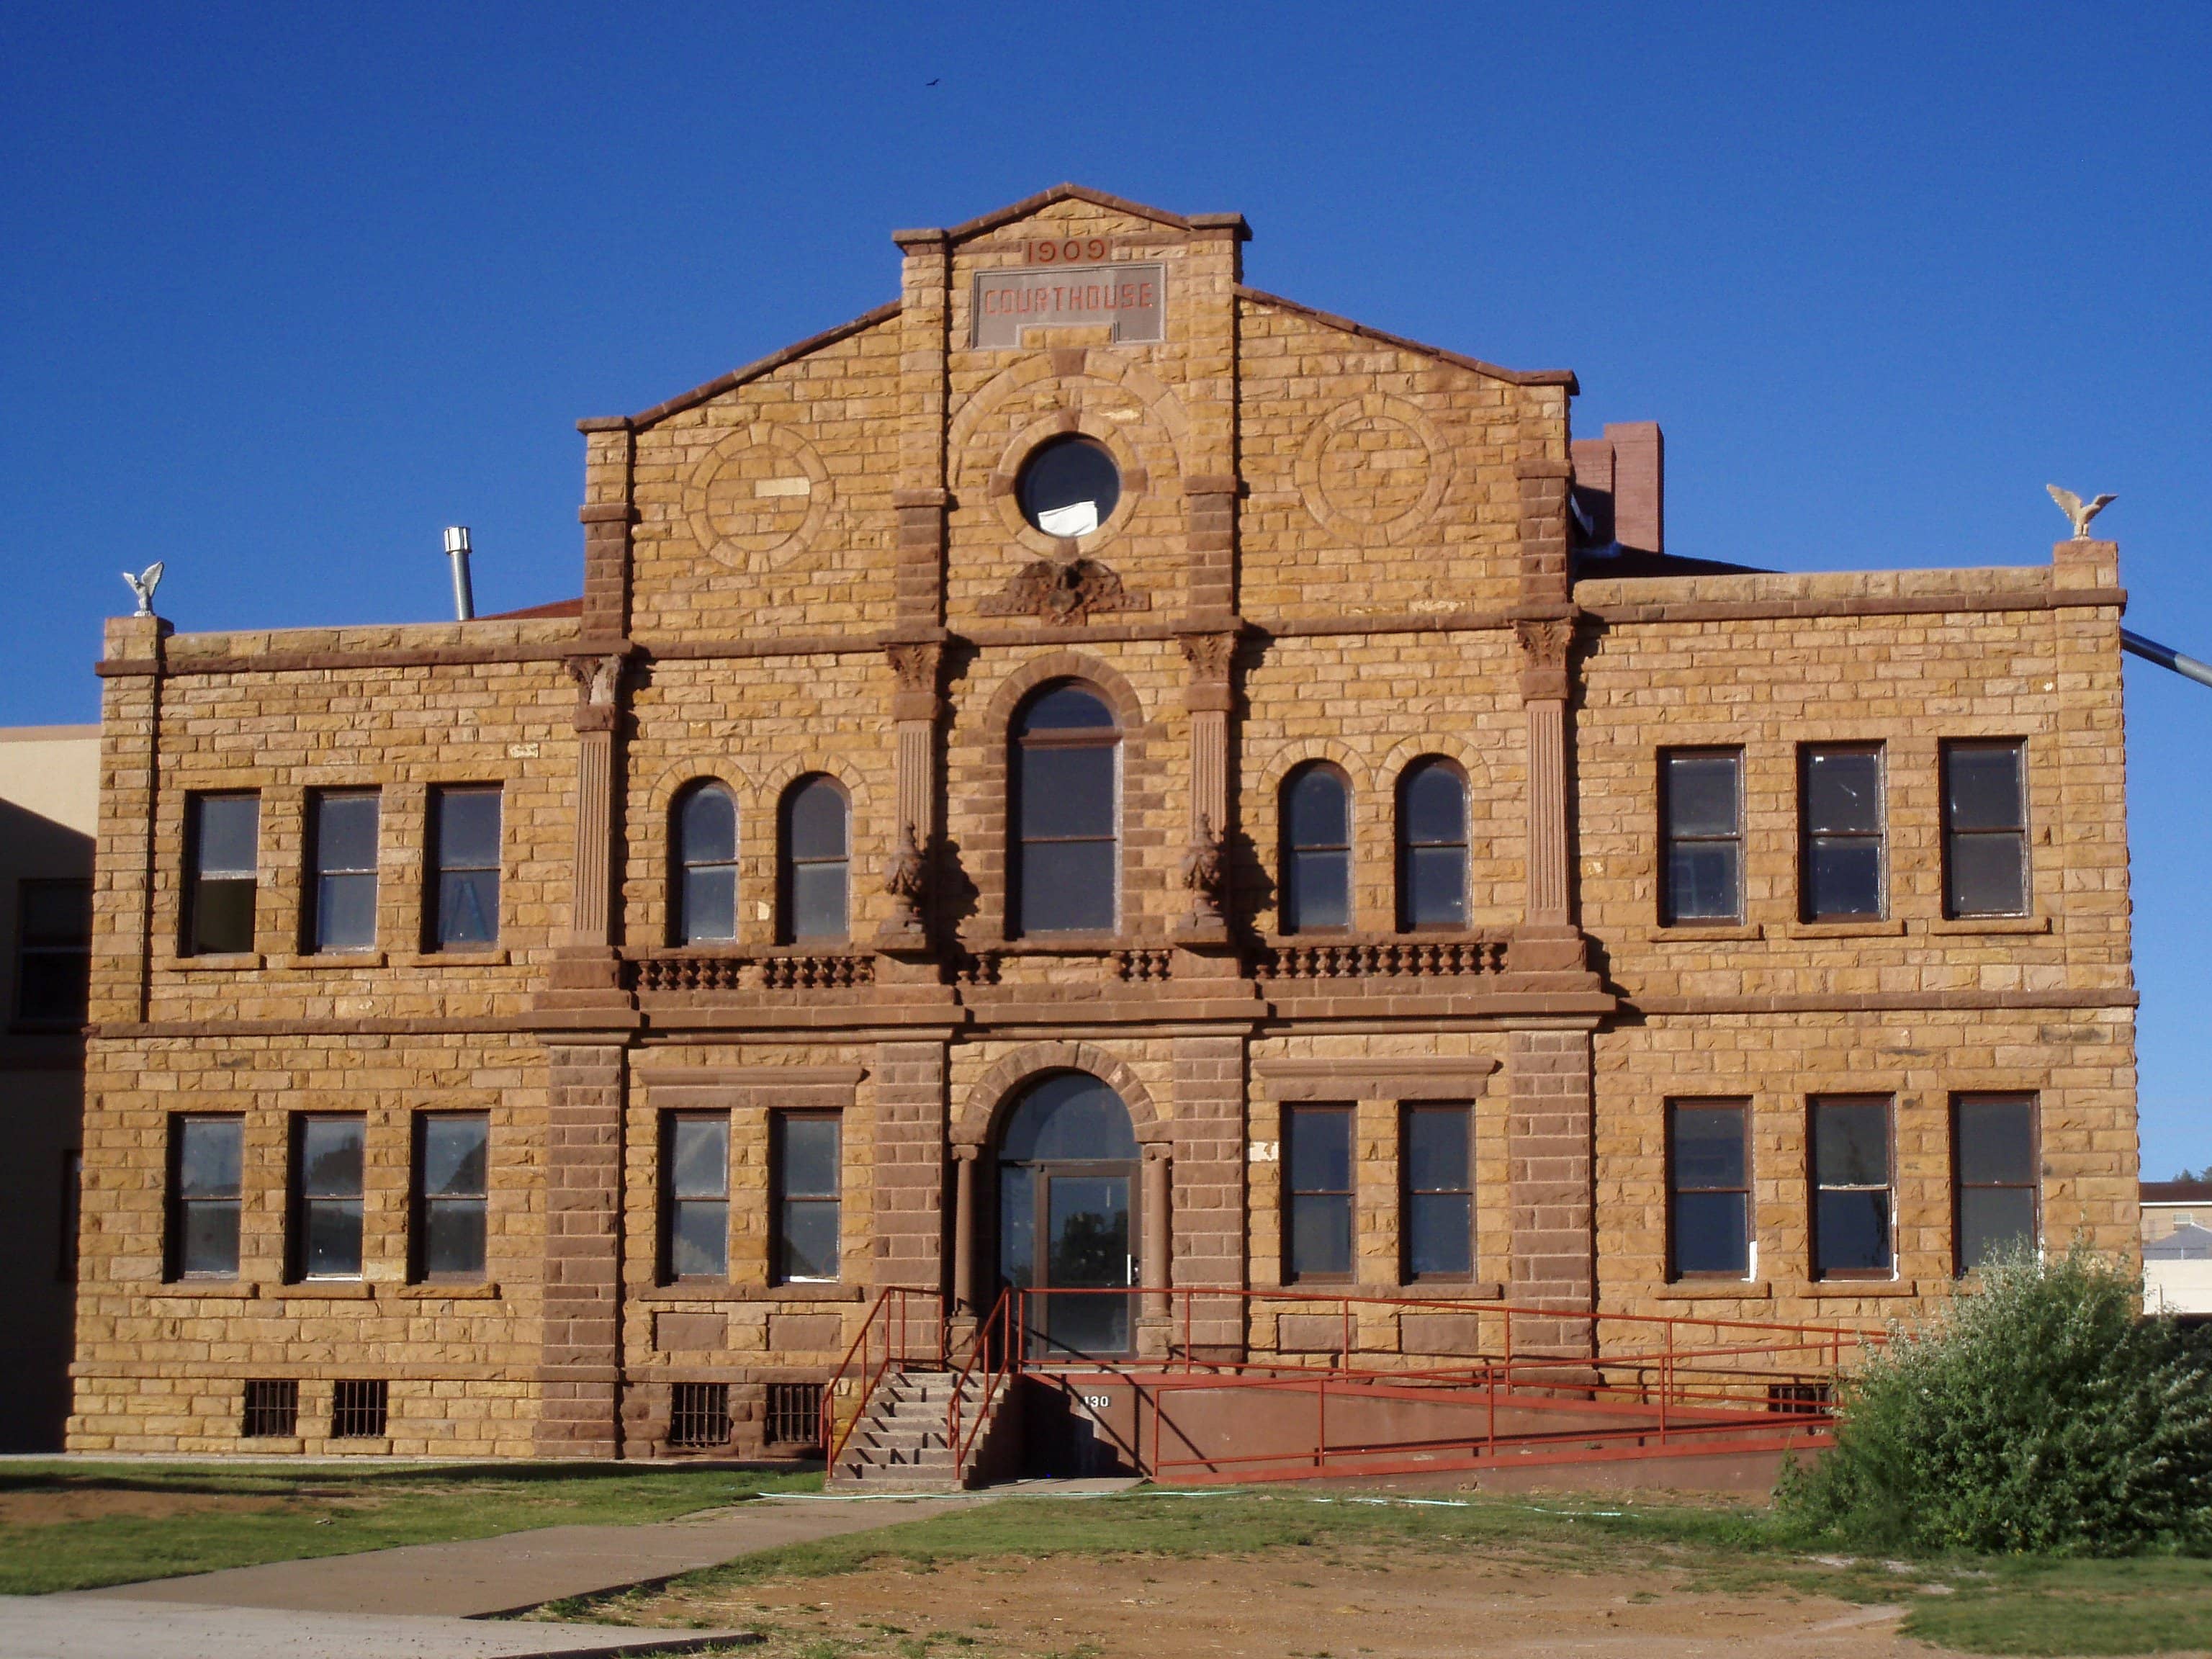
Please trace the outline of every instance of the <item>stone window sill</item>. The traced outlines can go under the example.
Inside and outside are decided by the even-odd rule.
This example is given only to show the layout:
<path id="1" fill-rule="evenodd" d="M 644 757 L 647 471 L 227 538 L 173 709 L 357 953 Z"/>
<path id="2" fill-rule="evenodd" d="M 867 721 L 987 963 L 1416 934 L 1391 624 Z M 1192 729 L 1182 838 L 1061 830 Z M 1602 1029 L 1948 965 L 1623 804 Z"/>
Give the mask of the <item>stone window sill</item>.
<path id="1" fill-rule="evenodd" d="M 266 958 L 259 952 L 202 953 L 173 957 L 160 965 L 179 972 L 233 972 L 259 969 L 264 966 Z"/>
<path id="2" fill-rule="evenodd" d="M 1879 1297 L 1912 1297 L 1919 1294 L 1917 1281 L 1900 1279 L 1832 1279 L 1808 1281 L 1797 1293 L 1809 1298 L 1843 1298 Z"/>
<path id="3" fill-rule="evenodd" d="M 1925 925 L 1929 934 L 1950 936 L 1984 934 L 1999 935 L 2047 934 L 2052 931 L 2052 920 L 2048 915 L 2024 916 L 1994 916 L 1930 919 Z"/>
<path id="4" fill-rule="evenodd" d="M 149 1287 L 147 1292 L 150 1297 L 164 1299 L 255 1299 L 260 1295 L 261 1286 L 258 1283 L 231 1280 L 204 1280 L 183 1279 L 164 1282 Z"/>
<path id="5" fill-rule="evenodd" d="M 1765 931 L 1764 923 L 1692 923 L 1663 925 L 1653 929 L 1650 936 L 1653 942 L 1737 942 L 1764 939 Z"/>
<path id="6" fill-rule="evenodd" d="M 419 951 L 401 954 L 398 965 L 415 968 L 467 968 L 506 966 L 510 963 L 510 952 L 504 947 L 488 950 Z"/>
<path id="7" fill-rule="evenodd" d="M 356 1280 L 315 1280 L 285 1283 L 270 1286 L 265 1293 L 269 1297 L 295 1300 L 374 1300 L 378 1292 L 377 1285 L 369 1282 Z"/>
<path id="8" fill-rule="evenodd" d="M 1656 1286 L 1651 1293 L 1656 1300 L 1677 1301 L 1770 1299 L 1772 1294 L 1771 1280 L 1700 1279 L 1679 1280 Z"/>
<path id="9" fill-rule="evenodd" d="M 387 963 L 387 953 L 380 950 L 314 952 L 274 956 L 268 960 L 268 966 L 283 970 L 341 970 L 384 968 Z"/>
<path id="10" fill-rule="evenodd" d="M 652 1304 L 783 1302 L 803 1303 L 853 1303 L 866 1298 L 868 1286 L 836 1283 L 769 1285 L 736 1285 L 707 1281 L 655 1285 L 632 1293 L 632 1300 Z"/>
<path id="11" fill-rule="evenodd" d="M 1505 1289 L 1500 1281 L 1437 1280 L 1413 1282 L 1395 1286 L 1359 1287 L 1354 1293 L 1364 1298 L 1381 1298 L 1418 1304 L 1424 1302 L 1450 1303 L 1502 1301 Z"/>
<path id="12" fill-rule="evenodd" d="M 501 1287 L 495 1282 L 452 1282 L 427 1281 L 390 1287 L 386 1294 L 401 1300 L 496 1300 L 501 1297 Z"/>
<path id="13" fill-rule="evenodd" d="M 1787 936 L 1792 939 L 1832 939 L 1900 936 L 1906 931 L 1902 919 L 1892 918 L 1881 920 L 1792 922 L 1787 927 Z"/>

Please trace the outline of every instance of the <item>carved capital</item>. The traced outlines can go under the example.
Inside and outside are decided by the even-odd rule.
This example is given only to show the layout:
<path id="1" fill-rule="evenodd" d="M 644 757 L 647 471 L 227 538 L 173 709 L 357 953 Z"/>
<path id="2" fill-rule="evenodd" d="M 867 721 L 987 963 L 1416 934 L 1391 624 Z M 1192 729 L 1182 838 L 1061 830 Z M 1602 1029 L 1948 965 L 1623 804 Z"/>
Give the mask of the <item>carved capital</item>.
<path id="1" fill-rule="evenodd" d="M 625 658 L 618 653 L 599 656 L 574 656 L 563 659 L 563 666 L 569 678 L 578 686 L 580 707 L 611 708 L 615 707 Z"/>
<path id="2" fill-rule="evenodd" d="M 1178 635 L 1178 643 L 1194 678 L 1200 681 L 1225 683 L 1229 678 L 1237 643 L 1237 635 L 1233 631 L 1185 633 Z"/>
<path id="3" fill-rule="evenodd" d="M 943 654 L 942 645 L 933 642 L 899 641 L 885 645 L 885 654 L 902 692 L 934 696 L 939 690 L 939 677 Z"/>
<path id="4" fill-rule="evenodd" d="M 1522 619 L 1514 624 L 1524 654 L 1525 669 L 1565 671 L 1573 635 L 1573 622 L 1567 618 Z"/>

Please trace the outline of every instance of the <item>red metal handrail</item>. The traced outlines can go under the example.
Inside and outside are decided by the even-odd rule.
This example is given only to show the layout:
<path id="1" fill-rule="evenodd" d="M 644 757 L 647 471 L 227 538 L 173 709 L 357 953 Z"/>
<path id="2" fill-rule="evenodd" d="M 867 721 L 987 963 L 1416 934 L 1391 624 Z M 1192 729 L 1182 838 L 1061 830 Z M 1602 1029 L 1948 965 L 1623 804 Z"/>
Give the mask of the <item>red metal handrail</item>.
<path id="1" fill-rule="evenodd" d="M 945 1361 L 945 1326 L 941 1301 L 935 1292 L 892 1285 L 883 1289 L 840 1364 L 823 1389 L 821 1430 L 827 1468 L 833 1471 L 882 1378 L 894 1366 L 917 1364 L 912 1351 L 909 1306 L 921 1303 L 924 1329 L 934 1328 L 933 1364 L 942 1370 Z M 848 1372 L 857 1389 L 852 1411 L 839 1429 L 836 1403 L 842 1391 L 848 1386 Z"/>
<path id="2" fill-rule="evenodd" d="M 1003 1290 L 992 1310 L 979 1324 L 967 1360 L 955 1377 L 947 1411 L 946 1445 L 951 1449 L 955 1480 L 959 1480 L 964 1474 L 975 1437 L 980 1434 L 1000 1388 L 1018 1371 L 1020 1363 L 1014 1314 L 1018 1300 L 1012 1288 Z M 984 1386 L 972 1423 L 963 1435 L 963 1390 L 980 1362 L 984 1367 Z M 996 1359 L 991 1357 L 994 1335 L 997 1338 Z"/>

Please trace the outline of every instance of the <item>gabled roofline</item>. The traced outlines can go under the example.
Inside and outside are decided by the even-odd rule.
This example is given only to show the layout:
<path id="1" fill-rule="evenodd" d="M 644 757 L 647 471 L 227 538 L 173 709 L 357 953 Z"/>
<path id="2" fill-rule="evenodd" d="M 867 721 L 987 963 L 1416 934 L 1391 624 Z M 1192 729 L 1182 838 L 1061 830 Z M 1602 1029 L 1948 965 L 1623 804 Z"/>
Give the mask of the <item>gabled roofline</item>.
<path id="1" fill-rule="evenodd" d="M 899 315 L 902 303 L 894 301 L 839 325 L 772 353 L 637 414 L 627 416 L 591 417 L 575 422 L 580 432 L 642 429 L 697 405 L 796 360 Z"/>
<path id="2" fill-rule="evenodd" d="M 1060 201 L 1074 199 L 1182 230 L 1229 230 L 1240 240 L 1249 240 L 1252 233 L 1241 214 L 1182 216 L 1067 181 L 949 229 L 898 230 L 893 233 L 893 240 L 903 246 L 913 241 L 962 241 L 988 232 Z"/>
<path id="3" fill-rule="evenodd" d="M 1579 394 L 1578 380 L 1572 370 L 1516 371 L 1389 332 L 1240 283 L 1235 289 L 1236 298 L 1279 307 L 1322 325 L 1400 349 L 1427 356 L 1516 386 L 1564 386 L 1571 396 Z"/>

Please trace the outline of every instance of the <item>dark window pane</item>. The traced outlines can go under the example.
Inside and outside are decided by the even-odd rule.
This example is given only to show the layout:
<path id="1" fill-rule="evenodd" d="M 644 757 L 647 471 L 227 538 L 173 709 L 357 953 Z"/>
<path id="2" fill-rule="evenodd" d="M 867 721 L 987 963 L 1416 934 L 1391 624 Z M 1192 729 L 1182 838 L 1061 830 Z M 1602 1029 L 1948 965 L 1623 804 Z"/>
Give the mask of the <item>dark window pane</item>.
<path id="1" fill-rule="evenodd" d="M 672 1120 L 669 1146 L 671 1191 L 681 1197 L 724 1197 L 727 1195 L 729 1169 L 728 1147 L 729 1122 L 726 1115 L 708 1117 L 685 1117 Z"/>
<path id="2" fill-rule="evenodd" d="M 1292 848 L 1342 848 L 1349 842 L 1348 792 L 1342 780 L 1332 770 L 1311 766 L 1299 773 L 1285 792 L 1285 818 L 1288 838 Z"/>
<path id="3" fill-rule="evenodd" d="M 2024 836 L 2014 831 L 1953 836 L 1948 842 L 1947 906 L 1954 916 L 2023 914 L 2027 908 Z"/>
<path id="4" fill-rule="evenodd" d="M 1416 847 L 1407 849 L 1404 926 L 1407 927 L 1463 926 L 1466 919 L 1466 853 L 1461 847 Z"/>
<path id="5" fill-rule="evenodd" d="M 2016 830 L 2023 827 L 2021 764 L 2024 751 L 2016 744 L 1997 746 L 1960 745 L 1947 750 L 1945 756 L 1947 822 L 1954 830 Z"/>
<path id="6" fill-rule="evenodd" d="M 1017 735 L 1045 731 L 1111 729 L 1115 723 L 1110 711 L 1097 696 L 1072 684 L 1055 687 L 1034 698 L 1025 706 L 1017 726 Z"/>
<path id="7" fill-rule="evenodd" d="M 1024 748 L 1021 756 L 1019 833 L 1023 838 L 1111 836 L 1115 830 L 1115 750 L 1110 746 L 1061 749 Z"/>
<path id="8" fill-rule="evenodd" d="M 1674 1181 L 1678 1189 L 1746 1187 L 1744 1115 L 1741 1108 L 1677 1108 L 1672 1114 Z"/>
<path id="9" fill-rule="evenodd" d="M 86 951 L 26 951 L 19 957 L 17 986 L 18 1015 L 26 1023 L 54 1024 L 82 1024 L 88 1012 L 89 955 Z"/>
<path id="10" fill-rule="evenodd" d="M 488 1121 L 483 1116 L 440 1114 L 422 1119 L 422 1178 L 423 1193 L 434 1196 L 474 1196 L 485 1193 L 487 1175 Z"/>
<path id="11" fill-rule="evenodd" d="M 1877 842 L 1864 840 L 1838 841 L 1815 840 L 1808 852 L 1808 910 L 1814 917 L 1878 917 L 1881 911 L 1881 851 Z"/>
<path id="12" fill-rule="evenodd" d="M 198 869 L 203 876 L 252 877 L 258 872 L 258 795 L 207 796 L 198 799 Z"/>
<path id="13" fill-rule="evenodd" d="M 1285 866 L 1286 883 L 1283 909 L 1285 931 L 1348 927 L 1350 924 L 1350 860 L 1348 851 L 1295 851 Z"/>
<path id="14" fill-rule="evenodd" d="M 1352 1200 L 1348 1195 L 1298 1194 L 1291 1198 L 1291 1269 L 1292 1276 L 1348 1274 L 1351 1267 Z"/>
<path id="15" fill-rule="evenodd" d="M 1033 451 L 1020 470 L 1017 483 L 1017 499 L 1025 521 L 1053 536 L 1075 536 L 1090 533 L 1109 516 L 1120 496 L 1121 476 L 1109 452 L 1097 441 L 1077 434 L 1050 439 Z"/>
<path id="16" fill-rule="evenodd" d="M 802 784 L 793 793 L 788 807 L 788 844 L 793 857 L 799 859 L 837 859 L 847 855 L 847 802 L 836 784 L 825 778 L 816 778 Z"/>
<path id="17" fill-rule="evenodd" d="M 252 878 L 203 878 L 198 882 L 192 896 L 192 948 L 195 953 L 216 954 L 246 952 L 253 949 L 256 883 Z"/>
<path id="18" fill-rule="evenodd" d="M 684 800 L 679 820 L 680 863 L 686 865 L 727 862 L 736 858 L 737 825 L 735 802 L 727 790 L 716 784 L 696 787 Z"/>
<path id="19" fill-rule="evenodd" d="M 373 795 L 319 796 L 314 832 L 318 870 L 322 872 L 373 872 L 376 869 L 379 811 L 378 798 Z"/>
<path id="20" fill-rule="evenodd" d="M 362 1267 L 362 1205 L 358 1199 L 312 1199 L 304 1206 L 305 1249 L 302 1267 L 307 1277 L 358 1277 Z"/>
<path id="21" fill-rule="evenodd" d="M 1674 836 L 1733 836 L 1738 832 L 1738 779 L 1741 762 L 1735 755 L 1675 755 L 1668 756 L 1666 784 L 1668 831 Z"/>
<path id="22" fill-rule="evenodd" d="M 451 1276 L 479 1275 L 485 1270 L 486 1205 L 482 1199 L 440 1199 L 427 1204 L 423 1216 L 422 1266 L 426 1274 Z"/>
<path id="23" fill-rule="evenodd" d="M 1416 1193 L 1408 1197 L 1408 1267 L 1414 1276 L 1465 1276 L 1472 1273 L 1472 1200 L 1466 1194 Z"/>
<path id="24" fill-rule="evenodd" d="M 447 789 L 437 794 L 436 837 L 441 868 L 496 868 L 500 863 L 501 795 L 497 789 Z"/>
<path id="25" fill-rule="evenodd" d="M 495 943 L 497 938 L 498 876 L 495 871 L 442 872 L 439 882 L 438 941 L 443 945 L 456 945 Z"/>
<path id="26" fill-rule="evenodd" d="M 1129 1113 L 1118 1095 L 1100 1079 L 1086 1073 L 1071 1072 L 1054 1074 L 1031 1086 L 1014 1111 L 1001 1138 L 1000 1158 L 1007 1163 L 1135 1160 L 1139 1155 Z"/>
<path id="27" fill-rule="evenodd" d="M 679 935 L 683 943 L 734 939 L 736 933 L 737 872 L 733 866 L 686 869 L 683 873 Z"/>
<path id="28" fill-rule="evenodd" d="M 1889 1182 L 1888 1106 L 1881 1103 L 1822 1103 L 1815 1108 L 1815 1182 L 1820 1186 L 1883 1186 Z"/>
<path id="29" fill-rule="evenodd" d="M 1739 913 L 1739 842 L 1729 841 L 1675 844 L 1668 849 L 1668 896 L 1671 918 L 1677 921 L 1734 919 Z"/>
<path id="30" fill-rule="evenodd" d="M 89 881 L 58 880 L 27 880 L 19 888 L 19 935 L 24 946 L 82 949 L 90 944 L 92 914 L 92 889 Z"/>
<path id="31" fill-rule="evenodd" d="M 839 1276 L 840 1257 L 839 1240 L 840 1206 L 836 1200 L 793 1200 L 783 1204 L 780 1246 L 782 1276 L 788 1279 L 834 1280 Z"/>
<path id="32" fill-rule="evenodd" d="M 2021 1188 L 1978 1188 L 1961 1191 L 1959 1209 L 1959 1253 L 1960 1271 L 1972 1271 L 2007 1249 L 2034 1243 L 2035 1195 L 2032 1190 Z"/>
<path id="33" fill-rule="evenodd" d="M 1019 921 L 1024 932 L 1109 930 L 1115 926 L 1115 845 L 1111 842 L 1031 843 L 1024 847 L 1019 891 Z"/>
<path id="34" fill-rule="evenodd" d="M 1001 1163 L 999 1176 L 1000 1200 L 1000 1272 L 1005 1282 L 1018 1287 L 1031 1287 L 1034 1283 L 1035 1218 L 1035 1171 L 1025 1164 Z"/>
<path id="35" fill-rule="evenodd" d="M 1715 1273 L 1741 1276 L 1748 1273 L 1747 1194 L 1741 1191 L 1680 1191 L 1674 1195 L 1673 1218 L 1674 1271 L 1676 1275 Z"/>
<path id="36" fill-rule="evenodd" d="M 1131 1243 L 1128 1229 L 1128 1179 L 1125 1176 L 1054 1176 L 1050 1179 L 1048 1192 L 1049 1243 L 1048 1278 L 1052 1285 L 1074 1287 L 1122 1286 L 1131 1283 Z"/>
<path id="37" fill-rule="evenodd" d="M 791 871 L 791 931 L 793 939 L 842 939 L 848 936 L 848 866 L 842 861 L 797 864 Z"/>
<path id="38" fill-rule="evenodd" d="M 1352 1113 L 1345 1109 L 1295 1109 L 1286 1115 L 1289 1145 L 1286 1149 L 1291 1187 L 1295 1191 L 1348 1191 L 1352 1186 Z"/>
<path id="39" fill-rule="evenodd" d="M 1880 757 L 1875 750 L 1816 750 L 1808 752 L 1805 767 L 1806 825 L 1812 832 L 1880 832 L 1882 823 L 1880 793 Z"/>
<path id="40" fill-rule="evenodd" d="M 1402 792 L 1403 836 L 1410 845 L 1463 844 L 1466 840 L 1466 801 L 1464 786 L 1454 770 L 1439 763 L 1419 763 L 1409 774 Z"/>
<path id="41" fill-rule="evenodd" d="M 670 1271 L 674 1278 L 726 1277 L 727 1262 L 727 1203 L 720 1200 L 684 1200 L 672 1204 L 670 1237 Z"/>
<path id="42" fill-rule="evenodd" d="M 798 1198 L 833 1198 L 838 1195 L 840 1122 L 837 1119 L 792 1117 L 783 1120 L 781 1190 L 788 1196 Z"/>
<path id="43" fill-rule="evenodd" d="M 1821 1190 L 1816 1194 L 1815 1234 L 1815 1273 L 1887 1271 L 1891 1266 L 1889 1194 L 1884 1189 L 1867 1191 Z"/>
<path id="44" fill-rule="evenodd" d="M 184 1205 L 180 1217 L 178 1271 L 185 1276 L 234 1277 L 238 1272 L 240 1255 L 240 1205 L 234 1198 L 227 1200 L 197 1200 Z"/>
<path id="45" fill-rule="evenodd" d="M 179 1121 L 179 1195 L 187 1198 L 235 1198 L 239 1195 L 242 1160 L 242 1124 L 235 1118 Z"/>
<path id="46" fill-rule="evenodd" d="M 1957 1178 L 1968 1184 L 2033 1186 L 2038 1178 L 2033 1158 L 2033 1104 L 2025 1099 L 1961 1100 L 1957 1103 Z"/>
<path id="47" fill-rule="evenodd" d="M 362 1188 L 364 1124 L 359 1117 L 308 1117 L 301 1122 L 300 1181 L 301 1192 L 310 1198 L 358 1197 Z"/>
<path id="48" fill-rule="evenodd" d="M 1469 1188 L 1469 1146 L 1470 1113 L 1464 1107 L 1414 1109 L 1405 1113 L 1407 1186 L 1413 1192 L 1461 1192 Z"/>
<path id="49" fill-rule="evenodd" d="M 374 873 L 321 876 L 318 880 L 315 892 L 316 949 L 326 951 L 373 948 L 376 937 L 377 878 Z"/>

